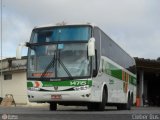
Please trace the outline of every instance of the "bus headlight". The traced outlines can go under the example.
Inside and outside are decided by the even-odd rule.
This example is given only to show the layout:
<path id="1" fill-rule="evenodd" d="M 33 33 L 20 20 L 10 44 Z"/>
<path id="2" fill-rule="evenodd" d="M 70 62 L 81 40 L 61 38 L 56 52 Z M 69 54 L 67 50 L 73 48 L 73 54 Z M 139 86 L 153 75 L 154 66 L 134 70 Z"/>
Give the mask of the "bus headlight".
<path id="1" fill-rule="evenodd" d="M 76 87 L 74 89 L 75 91 L 82 90 L 87 90 L 89 87 L 89 85 L 84 85 L 86 86 L 82 86 Z"/>
<path id="2" fill-rule="evenodd" d="M 28 90 L 33 91 L 39 91 L 41 89 L 37 87 L 31 87 L 29 88 L 28 89 Z"/>

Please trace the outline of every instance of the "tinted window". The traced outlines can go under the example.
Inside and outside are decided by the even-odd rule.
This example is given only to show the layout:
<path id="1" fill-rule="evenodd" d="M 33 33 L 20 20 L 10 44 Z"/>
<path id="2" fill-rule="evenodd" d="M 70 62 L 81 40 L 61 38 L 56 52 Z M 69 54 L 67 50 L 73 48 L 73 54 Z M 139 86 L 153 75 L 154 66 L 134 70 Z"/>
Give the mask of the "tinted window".
<path id="1" fill-rule="evenodd" d="M 109 42 L 111 42 L 109 37 L 107 36 L 102 32 L 101 33 L 101 48 L 102 56 L 110 57 L 109 56 L 109 46 L 111 43 Z"/>
<path id="2" fill-rule="evenodd" d="M 64 27 L 57 27 L 36 29 L 33 32 L 32 36 L 31 40 L 32 38 L 32 43 L 38 43 L 36 42 L 41 43 L 47 42 L 62 41 L 88 41 L 91 35 L 91 28 L 88 26 L 66 26 Z"/>
<path id="3" fill-rule="evenodd" d="M 135 63 L 134 59 L 131 58 L 133 57 L 131 57 L 122 49 L 110 38 L 102 31 L 101 32 L 101 48 L 102 56 L 105 56 L 112 60 L 124 68 L 125 68 L 131 72 L 134 73 L 136 73 L 135 68 Z"/>

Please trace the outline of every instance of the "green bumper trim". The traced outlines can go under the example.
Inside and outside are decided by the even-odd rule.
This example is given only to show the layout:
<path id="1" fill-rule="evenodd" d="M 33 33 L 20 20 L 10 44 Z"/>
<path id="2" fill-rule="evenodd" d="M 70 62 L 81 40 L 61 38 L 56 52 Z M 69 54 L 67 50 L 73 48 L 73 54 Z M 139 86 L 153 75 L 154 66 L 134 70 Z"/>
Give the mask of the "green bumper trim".
<path id="1" fill-rule="evenodd" d="M 45 87 L 61 86 L 82 86 L 87 85 L 92 86 L 92 80 L 66 80 L 64 81 L 28 81 L 27 83 L 27 87 L 32 87 L 36 86 L 36 84 L 37 82 L 40 86 Z"/>

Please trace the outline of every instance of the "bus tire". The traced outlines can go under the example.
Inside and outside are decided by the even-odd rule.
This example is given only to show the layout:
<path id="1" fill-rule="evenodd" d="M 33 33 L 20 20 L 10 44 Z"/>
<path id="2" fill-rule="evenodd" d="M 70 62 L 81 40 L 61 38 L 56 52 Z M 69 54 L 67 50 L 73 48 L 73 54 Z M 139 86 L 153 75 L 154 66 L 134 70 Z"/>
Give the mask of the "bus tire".
<path id="1" fill-rule="evenodd" d="M 102 100 L 100 103 L 96 103 L 96 105 L 95 106 L 97 111 L 104 111 L 105 109 L 105 108 L 107 101 L 107 97 L 108 97 L 105 89 L 103 89 Z"/>
<path id="2" fill-rule="evenodd" d="M 95 104 L 97 103 L 89 103 L 87 106 L 88 110 L 91 111 L 95 111 L 96 109 Z"/>
<path id="3" fill-rule="evenodd" d="M 50 105 L 50 110 L 52 111 L 56 111 L 57 109 L 57 103 L 53 102 L 51 102 Z"/>
<path id="4" fill-rule="evenodd" d="M 89 111 L 104 111 L 105 109 L 105 108 L 107 101 L 107 97 L 108 97 L 106 93 L 106 90 L 104 89 L 103 88 L 102 101 L 97 103 L 96 102 L 94 103 L 89 103 L 87 106 Z"/>
<path id="5" fill-rule="evenodd" d="M 132 103 L 132 99 L 129 95 L 128 98 L 128 100 L 126 104 L 121 104 L 117 105 L 117 109 L 120 110 L 131 110 Z"/>
<path id="6" fill-rule="evenodd" d="M 134 103 L 132 102 L 134 102 L 133 97 L 133 93 L 131 96 L 131 107 L 132 107 Z"/>
<path id="7" fill-rule="evenodd" d="M 131 110 L 131 105 L 132 107 L 131 103 L 132 99 L 131 101 L 131 96 L 128 96 L 128 100 L 126 104 L 124 105 L 124 109 L 127 110 Z"/>

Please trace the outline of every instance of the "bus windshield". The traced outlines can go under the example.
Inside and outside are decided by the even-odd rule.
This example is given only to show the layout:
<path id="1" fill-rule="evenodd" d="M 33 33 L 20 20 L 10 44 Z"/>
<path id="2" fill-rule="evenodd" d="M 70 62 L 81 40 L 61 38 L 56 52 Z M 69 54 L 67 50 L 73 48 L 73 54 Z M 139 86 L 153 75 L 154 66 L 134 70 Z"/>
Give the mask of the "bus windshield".
<path id="1" fill-rule="evenodd" d="M 66 79 L 75 78 L 79 78 L 86 77 L 90 76 L 90 60 L 87 56 L 87 43 L 72 43 L 68 44 L 67 43 L 63 44 L 52 44 L 48 45 L 32 46 L 33 47 L 29 49 L 28 71 L 28 78 L 68 78 Z"/>
<path id="2" fill-rule="evenodd" d="M 87 43 L 91 36 L 91 27 L 89 26 L 59 26 L 57 27 L 52 27 L 38 28 L 34 29 L 32 33 L 30 45 L 28 53 L 28 62 L 27 77 L 30 79 L 42 79 L 46 78 L 51 79 L 51 78 L 56 79 L 63 79 L 61 78 L 67 79 L 80 78 L 89 77 L 90 75 L 90 63 L 91 63 L 90 59 L 87 55 Z"/>
<path id="3" fill-rule="evenodd" d="M 88 26 L 62 26 L 58 27 L 42 28 L 34 29 L 33 32 L 31 39 L 31 43 L 44 43 L 48 42 L 65 41 L 88 41 L 90 37 L 91 33 L 91 28 Z"/>

